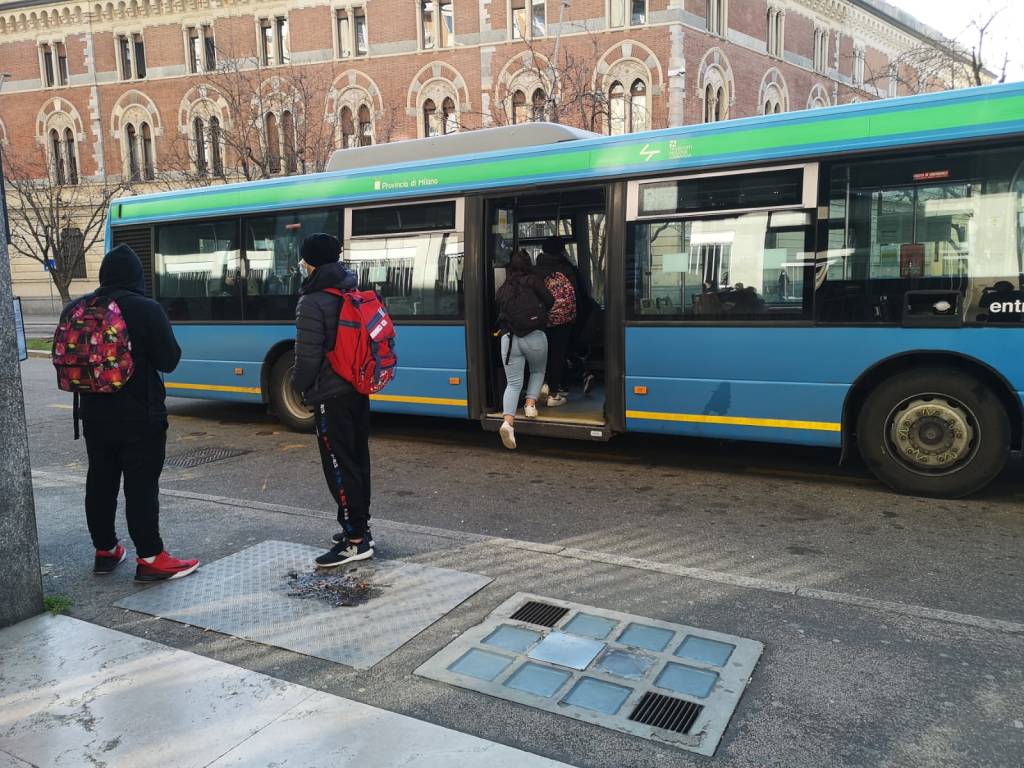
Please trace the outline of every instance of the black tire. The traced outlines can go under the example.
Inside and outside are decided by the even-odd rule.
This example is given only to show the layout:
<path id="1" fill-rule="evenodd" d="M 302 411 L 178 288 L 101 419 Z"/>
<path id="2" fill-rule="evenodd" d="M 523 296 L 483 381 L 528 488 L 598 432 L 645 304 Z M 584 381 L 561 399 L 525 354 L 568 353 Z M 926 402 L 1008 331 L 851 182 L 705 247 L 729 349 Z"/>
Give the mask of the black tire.
<path id="1" fill-rule="evenodd" d="M 904 494 L 945 498 L 959 498 L 977 491 L 994 479 L 1004 468 L 1008 455 L 1010 431 L 1007 413 L 993 390 L 977 378 L 953 368 L 930 367 L 903 372 L 882 382 L 869 395 L 858 416 L 857 437 L 860 452 L 869 469 L 890 488 Z"/>
<path id="2" fill-rule="evenodd" d="M 294 366 L 294 352 L 289 350 L 278 357 L 271 370 L 270 381 L 270 398 L 272 409 L 281 422 L 294 431 L 308 434 L 314 431 L 314 416 L 311 409 L 303 405 L 292 384 L 292 374 Z"/>

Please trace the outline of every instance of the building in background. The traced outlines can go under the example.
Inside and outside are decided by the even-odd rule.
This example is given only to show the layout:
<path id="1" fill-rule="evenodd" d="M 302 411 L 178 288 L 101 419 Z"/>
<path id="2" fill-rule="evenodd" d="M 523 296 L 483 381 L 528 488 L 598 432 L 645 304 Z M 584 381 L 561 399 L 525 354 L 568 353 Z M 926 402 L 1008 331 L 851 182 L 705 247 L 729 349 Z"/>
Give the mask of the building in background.
<path id="1" fill-rule="evenodd" d="M 331 150 L 545 118 L 611 134 L 825 106 L 904 93 L 915 74 L 898 71 L 907 51 L 935 45 L 938 34 L 881 0 L 301 0 L 130 0 L 60 3 L 26 0 L 0 3 L 0 69 L 9 75 L 0 86 L 0 143 L 21 172 L 63 187 L 127 185 L 144 190 L 322 170 Z M 32 310 L 51 295 L 50 277 L 39 263 L 13 253 L 15 290 Z M 102 239 L 74 269 L 72 295 L 95 283 Z M 64 259 L 79 240 L 72 230 L 56 256 Z"/>

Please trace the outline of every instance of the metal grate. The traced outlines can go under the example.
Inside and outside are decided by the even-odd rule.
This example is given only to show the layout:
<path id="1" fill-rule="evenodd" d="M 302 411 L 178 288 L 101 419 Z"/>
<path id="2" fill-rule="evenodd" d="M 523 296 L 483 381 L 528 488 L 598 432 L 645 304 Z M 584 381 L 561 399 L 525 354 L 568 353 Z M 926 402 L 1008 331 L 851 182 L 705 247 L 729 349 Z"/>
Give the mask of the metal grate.
<path id="1" fill-rule="evenodd" d="M 154 296 L 153 289 L 153 262 L 152 227 L 147 225 L 139 226 L 113 227 L 111 233 L 112 244 L 116 246 L 122 244 L 129 246 L 135 251 L 143 265 L 146 295 L 150 297 Z"/>
<path id="2" fill-rule="evenodd" d="M 251 451 L 238 449 L 217 447 L 203 447 L 190 450 L 167 459 L 165 465 L 181 468 L 193 468 L 200 465 L 244 455 Z"/>
<path id="3" fill-rule="evenodd" d="M 559 606 L 533 601 L 529 601 L 518 609 L 512 614 L 511 619 L 546 627 L 552 627 L 564 616 L 568 613 L 568 609 Z"/>
<path id="4" fill-rule="evenodd" d="M 646 692 L 628 719 L 635 722 L 687 735 L 703 710 L 703 706 L 692 702 L 651 692 Z"/>

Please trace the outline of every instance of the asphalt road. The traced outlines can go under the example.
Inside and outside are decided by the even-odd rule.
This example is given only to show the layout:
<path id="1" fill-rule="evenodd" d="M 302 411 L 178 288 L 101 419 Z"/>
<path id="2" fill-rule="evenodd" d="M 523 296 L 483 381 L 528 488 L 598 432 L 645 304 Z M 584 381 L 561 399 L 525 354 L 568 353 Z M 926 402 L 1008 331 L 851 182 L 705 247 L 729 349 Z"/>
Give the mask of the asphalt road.
<path id="1" fill-rule="evenodd" d="M 1024 598 L 1021 594 L 1024 500 L 1019 461 L 979 497 L 958 502 L 897 497 L 881 487 L 859 466 L 838 468 L 835 451 L 627 436 L 602 445 L 522 437 L 517 453 L 506 451 L 476 424 L 375 415 L 373 440 L 375 533 L 381 554 L 491 575 L 496 582 L 367 674 L 109 608 L 112 602 L 133 589 L 129 577 L 97 585 L 87 574 L 90 552 L 80 508 L 85 445 L 71 441 L 70 396 L 56 391 L 49 361 L 34 359 L 23 364 L 33 465 L 44 479 L 36 490 L 47 590 L 73 596 L 74 615 L 580 765 L 604 767 L 699 764 L 693 756 L 412 677 L 412 670 L 514 592 L 528 591 L 759 639 L 767 650 L 714 761 L 735 766 L 1024 766 Z M 271 537 L 320 545 L 329 533 L 331 510 L 312 437 L 288 432 L 256 406 L 172 399 L 169 457 L 204 445 L 245 450 L 239 457 L 165 475 L 165 530 L 169 548 L 212 560 Z M 587 551 L 581 559 L 481 542 L 479 534 Z M 205 503 L 182 495 L 203 494 L 242 500 L 231 505 Z M 268 507 L 247 508 L 245 501 L 289 506 L 295 515 Z"/>

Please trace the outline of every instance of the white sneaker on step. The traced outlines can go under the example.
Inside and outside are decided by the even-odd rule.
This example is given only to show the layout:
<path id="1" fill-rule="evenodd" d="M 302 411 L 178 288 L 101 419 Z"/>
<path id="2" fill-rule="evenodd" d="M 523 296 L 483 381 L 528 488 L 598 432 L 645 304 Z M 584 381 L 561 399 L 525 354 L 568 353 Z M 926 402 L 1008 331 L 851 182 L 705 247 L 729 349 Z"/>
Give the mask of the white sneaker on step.
<path id="1" fill-rule="evenodd" d="M 544 383 L 541 388 L 540 393 L 540 400 L 544 400 L 550 396 L 550 390 L 548 384 Z"/>
<path id="2" fill-rule="evenodd" d="M 538 414 L 536 405 L 524 405 L 524 413 L 526 417 L 532 419 L 537 418 Z"/>
<path id="3" fill-rule="evenodd" d="M 556 395 L 548 397 L 547 402 L 547 407 L 556 407 L 564 405 L 568 402 L 568 397 L 565 395 L 560 393 Z"/>
<path id="4" fill-rule="evenodd" d="M 517 448 L 513 425 L 506 422 L 500 426 L 499 432 L 503 445 L 510 450 Z"/>

